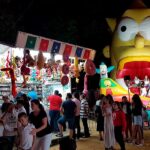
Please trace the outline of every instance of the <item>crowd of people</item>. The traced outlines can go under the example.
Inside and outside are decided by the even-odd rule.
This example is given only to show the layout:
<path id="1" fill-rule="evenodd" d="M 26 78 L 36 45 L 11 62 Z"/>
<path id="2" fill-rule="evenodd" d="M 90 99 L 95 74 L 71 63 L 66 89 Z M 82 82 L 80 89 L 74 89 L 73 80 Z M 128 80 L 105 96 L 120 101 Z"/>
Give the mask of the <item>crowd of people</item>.
<path id="1" fill-rule="evenodd" d="M 52 133 L 61 138 L 63 138 L 63 134 L 67 127 L 69 130 L 69 138 L 73 140 L 84 138 L 90 138 L 90 133 L 88 124 L 89 112 L 89 104 L 85 94 L 76 92 L 72 94 L 67 92 L 66 100 L 62 100 L 62 95 L 56 90 L 53 95 L 48 96 L 47 101 L 50 103 L 48 113 L 44 108 L 40 101 L 35 94 L 30 94 L 35 96 L 31 97 L 28 95 L 19 93 L 14 102 L 10 101 L 8 96 L 3 96 L 4 103 L 2 105 L 1 109 L 2 113 L 0 121 L 4 127 L 3 138 L 6 138 L 9 142 L 9 150 L 12 150 L 14 145 L 20 150 L 49 150 L 50 148 L 52 137 Z M 125 150 L 125 143 L 132 143 L 138 146 L 142 146 L 144 143 L 144 134 L 143 129 L 145 118 L 147 118 L 147 111 L 144 107 L 140 98 L 136 93 L 132 98 L 132 102 L 129 102 L 126 96 L 122 96 L 122 102 L 116 102 L 111 95 L 103 96 L 105 95 L 99 95 L 98 99 L 94 108 L 95 115 L 97 122 L 97 130 L 99 134 L 100 141 L 103 141 L 105 149 L 109 150 L 113 150 L 116 142 L 120 145 L 121 150 Z M 82 121 L 82 125 L 85 133 L 81 133 L 80 120 Z"/>
<path id="2" fill-rule="evenodd" d="M 97 131 L 99 131 L 99 134 L 100 140 L 104 141 L 104 143 L 105 149 L 109 150 L 113 150 L 114 149 L 115 141 L 120 145 L 121 150 L 125 150 L 125 143 L 132 143 L 137 146 L 143 146 L 144 142 L 144 134 L 143 129 L 145 120 L 149 126 L 149 110 L 146 110 L 146 109 L 142 103 L 141 99 L 140 99 L 139 95 L 135 94 L 132 98 L 132 102 L 129 102 L 126 96 L 122 96 L 122 102 L 118 102 L 114 101 L 112 96 L 111 95 L 103 96 L 105 95 L 100 95 L 99 99 L 96 103 L 96 111 L 95 111 L 97 118 Z"/>

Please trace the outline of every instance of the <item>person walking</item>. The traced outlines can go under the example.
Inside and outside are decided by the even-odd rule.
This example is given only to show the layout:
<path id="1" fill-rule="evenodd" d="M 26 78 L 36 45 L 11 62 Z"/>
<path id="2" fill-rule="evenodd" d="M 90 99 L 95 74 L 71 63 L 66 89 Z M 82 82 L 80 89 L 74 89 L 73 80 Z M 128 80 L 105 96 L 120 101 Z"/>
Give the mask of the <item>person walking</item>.
<path id="1" fill-rule="evenodd" d="M 82 120 L 83 125 L 84 129 L 84 136 L 82 137 L 86 138 L 90 137 L 89 129 L 87 121 L 89 112 L 89 106 L 87 101 L 86 98 L 85 94 L 81 94 L 80 96 L 81 104 L 80 113 L 80 117 Z"/>
<path id="2" fill-rule="evenodd" d="M 118 143 L 120 146 L 121 150 L 125 150 L 125 145 L 124 141 L 126 128 L 126 117 L 124 112 L 122 111 L 121 106 L 119 102 L 114 102 L 113 105 L 113 118 L 114 128 L 115 138 Z"/>
<path id="3" fill-rule="evenodd" d="M 48 122 L 48 118 L 46 113 L 43 107 L 38 100 L 32 100 L 31 103 L 31 107 L 33 111 L 33 112 L 30 113 L 29 118 L 30 123 L 32 123 L 35 127 L 31 132 L 31 134 L 36 135 L 35 148 L 35 150 L 48 150 L 50 149 L 51 139 L 51 128 Z"/>
<path id="4" fill-rule="evenodd" d="M 102 100 L 102 110 L 104 118 L 104 145 L 106 150 L 113 150 L 115 143 L 114 127 L 112 115 L 112 108 L 111 101 L 108 101 L 110 100 L 106 97 L 108 96 L 104 96 Z"/>
<path id="5" fill-rule="evenodd" d="M 69 136 L 71 140 L 73 137 L 73 132 L 75 125 L 75 120 L 76 106 L 75 102 L 72 101 L 72 97 L 71 93 L 67 93 L 66 101 L 63 102 L 62 106 L 61 111 L 63 115 L 60 119 L 59 117 L 58 124 L 59 129 L 60 133 L 56 136 L 63 137 L 63 124 L 67 122 L 68 122 L 69 129 L 70 131 Z"/>
<path id="6" fill-rule="evenodd" d="M 62 99 L 59 95 L 59 91 L 57 90 L 55 90 L 54 93 L 54 95 L 52 95 L 48 96 L 48 100 L 50 104 L 49 111 L 50 120 L 50 124 L 52 129 L 52 132 L 57 132 L 59 131 L 57 122 L 60 117 L 60 108 L 62 103 Z"/>
<path id="7" fill-rule="evenodd" d="M 132 113 L 131 104 L 128 100 L 126 96 L 124 96 L 123 95 L 121 104 L 122 110 L 125 114 L 126 118 L 126 140 L 125 141 L 130 143 L 131 141 L 132 143 Z"/>
<path id="8" fill-rule="evenodd" d="M 81 103 L 79 99 L 79 93 L 78 92 L 74 92 L 73 95 L 73 102 L 75 102 L 76 106 L 75 120 L 75 125 L 74 134 L 74 138 L 76 138 L 76 136 L 78 140 L 80 137 L 80 111 Z M 76 135 L 75 129 L 77 129 L 77 133 Z"/>

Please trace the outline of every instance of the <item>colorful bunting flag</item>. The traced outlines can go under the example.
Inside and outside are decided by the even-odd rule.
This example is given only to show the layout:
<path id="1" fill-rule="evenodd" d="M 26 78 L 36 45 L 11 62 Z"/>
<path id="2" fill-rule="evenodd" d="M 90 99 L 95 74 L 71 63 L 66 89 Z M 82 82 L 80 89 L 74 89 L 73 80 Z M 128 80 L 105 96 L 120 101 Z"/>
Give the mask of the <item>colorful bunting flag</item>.
<path id="1" fill-rule="evenodd" d="M 78 57 L 81 57 L 83 49 L 84 48 L 78 47 L 76 49 L 76 53 L 74 54 Z"/>
<path id="2" fill-rule="evenodd" d="M 37 38 L 33 36 L 30 36 L 30 34 L 27 38 L 26 46 L 25 47 L 30 49 L 34 49 L 35 48 L 36 40 Z"/>
<path id="3" fill-rule="evenodd" d="M 90 55 L 90 50 L 88 50 L 86 49 L 83 56 L 83 59 L 89 59 Z"/>
<path id="4" fill-rule="evenodd" d="M 70 56 L 71 52 L 73 46 L 71 45 L 66 44 L 65 46 L 63 55 L 67 55 Z"/>
<path id="5" fill-rule="evenodd" d="M 40 45 L 39 48 L 40 51 L 47 51 L 48 49 L 49 44 L 49 40 L 45 39 L 41 39 Z"/>
<path id="6" fill-rule="evenodd" d="M 60 47 L 61 47 L 61 43 L 59 42 L 54 41 L 53 44 L 51 51 L 53 53 L 59 53 Z"/>
<path id="7" fill-rule="evenodd" d="M 74 57 L 78 57 L 82 59 L 89 59 L 93 60 L 95 56 L 96 51 L 91 49 L 86 48 L 74 45 L 68 43 L 64 43 L 59 41 L 57 41 L 50 39 L 45 38 L 23 32 L 18 32 L 18 38 L 17 36 L 16 46 L 22 48 L 27 48 L 31 49 L 38 50 L 45 52 L 49 52 L 48 51 L 52 53 L 56 53 L 62 55 L 66 55 Z"/>

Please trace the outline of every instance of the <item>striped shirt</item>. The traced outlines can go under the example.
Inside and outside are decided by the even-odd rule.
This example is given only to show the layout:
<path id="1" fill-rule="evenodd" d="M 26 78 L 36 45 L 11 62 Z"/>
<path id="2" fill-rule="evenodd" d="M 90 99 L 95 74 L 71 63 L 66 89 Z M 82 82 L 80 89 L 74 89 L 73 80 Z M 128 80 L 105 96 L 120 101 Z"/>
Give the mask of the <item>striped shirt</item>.
<path id="1" fill-rule="evenodd" d="M 84 99 L 82 100 L 81 101 L 80 115 L 80 118 L 88 118 L 89 108 L 88 102 Z"/>

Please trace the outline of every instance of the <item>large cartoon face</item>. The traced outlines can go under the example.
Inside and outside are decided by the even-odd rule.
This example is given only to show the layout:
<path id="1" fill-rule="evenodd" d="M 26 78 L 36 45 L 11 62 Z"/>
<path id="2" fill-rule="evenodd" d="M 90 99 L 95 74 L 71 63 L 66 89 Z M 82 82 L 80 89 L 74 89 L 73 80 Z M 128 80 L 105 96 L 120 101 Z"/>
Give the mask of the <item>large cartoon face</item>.
<path id="1" fill-rule="evenodd" d="M 118 70 L 114 71 L 113 77 L 117 79 L 124 78 L 124 76 L 129 75 L 130 75 L 131 79 L 134 79 L 135 76 L 138 76 L 141 80 L 142 78 L 143 80 L 146 75 L 150 76 L 150 9 L 128 9 L 123 15 L 121 19 L 118 24 L 117 24 L 115 29 L 111 47 L 110 53 L 112 61 L 112 65 L 116 66 Z"/>

